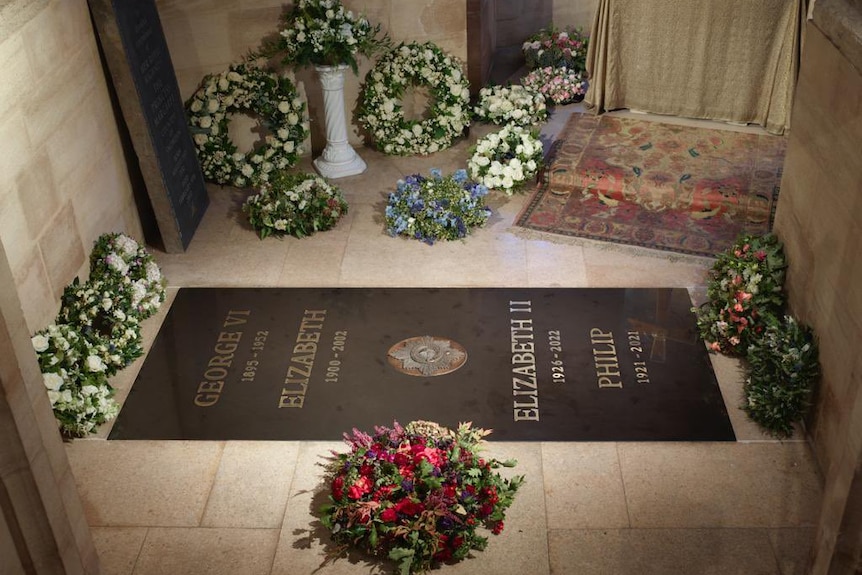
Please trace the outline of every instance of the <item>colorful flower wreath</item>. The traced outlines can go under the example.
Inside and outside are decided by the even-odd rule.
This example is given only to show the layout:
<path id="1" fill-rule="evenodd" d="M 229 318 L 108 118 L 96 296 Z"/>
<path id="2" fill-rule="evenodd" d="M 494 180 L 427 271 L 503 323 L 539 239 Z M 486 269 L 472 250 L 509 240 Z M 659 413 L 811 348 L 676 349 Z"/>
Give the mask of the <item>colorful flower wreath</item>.
<path id="1" fill-rule="evenodd" d="M 295 174 L 280 173 L 262 186 L 258 194 L 248 198 L 242 209 L 247 215 L 250 223 L 263 239 L 270 235 L 279 236 L 290 235 L 301 238 L 317 232 L 331 229 L 348 210 L 348 206 L 339 188 L 331 185 L 318 175 L 305 173 Z"/>
<path id="2" fill-rule="evenodd" d="M 479 95 L 480 99 L 473 111 L 478 119 L 500 125 L 511 124 L 527 127 L 532 126 L 546 119 L 548 114 L 544 96 L 532 88 L 518 85 L 510 86 L 493 86 L 480 89 Z"/>
<path id="3" fill-rule="evenodd" d="M 267 181 L 272 173 L 294 166 L 302 150 L 302 143 L 307 137 L 309 128 L 305 113 L 305 104 L 297 95 L 295 88 L 290 80 L 245 63 L 231 65 L 228 70 L 220 74 L 206 76 L 198 90 L 186 104 L 187 113 L 194 141 L 205 178 L 216 183 L 240 186 L 258 185 Z M 262 146 L 245 154 L 239 152 L 229 137 L 228 130 L 231 114 L 250 112 L 258 117 L 268 133 Z"/>
<path id="4" fill-rule="evenodd" d="M 528 129 L 513 125 L 508 125 L 498 131 L 492 133 L 479 140 L 472 150 L 472 155 L 468 163 L 468 170 L 472 179 L 485 185 L 490 189 L 499 190 L 509 195 L 519 189 L 523 183 L 537 174 L 543 158 L 543 144 Z"/>
<path id="5" fill-rule="evenodd" d="M 430 169 L 431 178 L 416 174 L 398 181 L 396 191 L 390 194 L 385 213 L 387 231 L 392 237 L 400 235 L 420 240 L 431 245 L 438 240 L 452 240 L 464 238 L 475 228 L 485 224 L 492 211 L 483 203 L 489 189 L 468 179 L 466 170 L 460 169 L 450 176 L 443 176 L 439 169 Z"/>
<path id="6" fill-rule="evenodd" d="M 441 563 L 462 560 L 473 550 L 483 550 L 488 538 L 476 532 L 482 526 L 497 534 L 502 531 L 506 511 L 524 480 L 523 475 L 504 480 L 494 469 L 514 466 L 516 462 L 482 458 L 479 454 L 482 439 L 490 432 L 463 423 L 454 431 L 431 422 L 415 421 L 403 427 L 395 423 L 393 427 L 376 427 L 372 436 L 354 429 L 352 435 L 344 434 L 351 452 L 337 455 L 330 467 L 331 502 L 322 509 L 321 521 L 331 532 L 333 540 L 347 547 L 354 546 L 374 555 L 385 556 L 397 562 L 402 575 L 425 571 Z"/>
<path id="7" fill-rule="evenodd" d="M 458 59 L 443 52 L 437 45 L 430 43 L 413 43 L 397 47 L 383 56 L 366 76 L 357 120 L 373 135 L 376 147 L 386 154 L 397 155 L 429 154 L 449 147 L 469 124 L 469 84 L 462 71 L 462 65 Z M 414 85 L 426 85 L 432 98 L 427 119 L 407 120 L 404 116 L 401 100 L 406 89 Z"/>

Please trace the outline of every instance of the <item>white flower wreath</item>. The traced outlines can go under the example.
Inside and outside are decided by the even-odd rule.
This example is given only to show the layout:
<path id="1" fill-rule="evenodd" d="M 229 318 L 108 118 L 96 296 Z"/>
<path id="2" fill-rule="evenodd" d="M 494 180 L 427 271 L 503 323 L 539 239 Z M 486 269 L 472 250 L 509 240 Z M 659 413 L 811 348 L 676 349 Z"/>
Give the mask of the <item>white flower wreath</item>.
<path id="1" fill-rule="evenodd" d="M 194 141 L 205 178 L 216 183 L 240 186 L 258 185 L 269 180 L 270 174 L 293 166 L 302 152 L 302 143 L 308 135 L 308 122 L 305 116 L 305 103 L 298 97 L 292 82 L 288 79 L 244 63 L 230 65 L 228 70 L 220 74 L 206 76 L 198 90 L 186 104 L 187 113 Z M 230 139 L 228 129 L 231 114 L 249 112 L 257 116 L 268 132 L 263 145 L 245 154 L 240 153 Z"/>
<path id="2" fill-rule="evenodd" d="M 477 118 L 500 125 L 505 124 L 513 124 L 526 127 L 531 126 L 547 119 L 547 108 L 544 96 L 534 89 L 519 85 L 505 86 L 494 86 L 482 88 L 479 93 L 480 100 L 474 109 Z"/>
<path id="3" fill-rule="evenodd" d="M 542 143 L 528 129 L 510 124 L 498 131 L 490 134 L 479 140 L 473 149 L 473 153 L 467 165 L 472 179 L 483 184 L 490 189 L 503 191 L 509 196 L 526 181 L 536 175 L 541 164 L 543 153 Z"/>
<path id="4" fill-rule="evenodd" d="M 469 124 L 469 84 L 462 71 L 461 62 L 455 57 L 448 55 L 432 42 L 422 44 L 414 43 L 399 46 L 383 56 L 365 78 L 358 120 L 373 136 L 377 148 L 386 154 L 397 155 L 429 154 L 449 147 Z M 401 100 L 407 87 L 420 84 L 427 86 L 432 98 L 427 119 L 422 120 L 408 120 L 404 117 Z"/>

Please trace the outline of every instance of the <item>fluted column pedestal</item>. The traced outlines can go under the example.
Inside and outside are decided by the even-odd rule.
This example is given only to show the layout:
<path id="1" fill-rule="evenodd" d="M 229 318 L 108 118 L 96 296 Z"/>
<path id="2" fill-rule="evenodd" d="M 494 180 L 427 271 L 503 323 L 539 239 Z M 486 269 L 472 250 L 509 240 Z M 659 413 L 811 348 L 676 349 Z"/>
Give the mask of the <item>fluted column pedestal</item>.
<path id="1" fill-rule="evenodd" d="M 365 163 L 348 142 L 343 90 L 344 84 L 344 71 L 349 68 L 346 64 L 337 66 L 314 66 L 320 77 L 323 91 L 327 144 L 320 157 L 316 158 L 313 163 L 318 172 L 326 178 L 340 178 L 363 173 L 367 167 Z"/>

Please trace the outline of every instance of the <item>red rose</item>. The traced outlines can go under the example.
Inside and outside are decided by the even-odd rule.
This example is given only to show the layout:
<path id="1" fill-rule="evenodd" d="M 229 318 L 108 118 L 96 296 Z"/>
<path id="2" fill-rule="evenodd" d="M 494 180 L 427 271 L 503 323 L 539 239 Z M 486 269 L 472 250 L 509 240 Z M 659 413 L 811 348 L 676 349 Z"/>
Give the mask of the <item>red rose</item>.
<path id="1" fill-rule="evenodd" d="M 366 477 L 359 477 L 348 490 L 348 496 L 352 499 L 359 499 L 365 494 L 370 492 L 372 485 L 371 481 Z"/>
<path id="2" fill-rule="evenodd" d="M 397 519 L 397 513 L 395 509 L 390 507 L 382 511 L 380 515 L 380 519 L 385 522 L 395 522 Z"/>
<path id="3" fill-rule="evenodd" d="M 334 499 L 339 500 L 343 497 L 343 488 L 344 480 L 343 476 L 338 476 L 333 480 L 331 488 L 332 488 L 332 494 Z"/>
<path id="4" fill-rule="evenodd" d="M 500 521 L 496 523 L 492 529 L 492 533 L 494 534 L 498 534 L 502 532 L 504 528 L 504 521 Z"/>

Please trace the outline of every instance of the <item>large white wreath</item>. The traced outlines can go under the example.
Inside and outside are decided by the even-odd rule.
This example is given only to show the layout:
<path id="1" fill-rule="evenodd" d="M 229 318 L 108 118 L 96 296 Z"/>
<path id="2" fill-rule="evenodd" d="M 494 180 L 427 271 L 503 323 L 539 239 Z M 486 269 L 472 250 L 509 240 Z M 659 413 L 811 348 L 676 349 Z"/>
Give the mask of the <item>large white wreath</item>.
<path id="1" fill-rule="evenodd" d="M 305 116 L 305 104 L 297 95 L 295 88 L 290 80 L 245 63 L 231 65 L 228 70 L 219 74 L 206 76 L 198 90 L 186 104 L 187 113 L 197 152 L 205 178 L 216 183 L 240 186 L 256 186 L 269 180 L 270 174 L 293 166 L 302 152 L 302 145 L 308 134 L 308 122 Z M 268 132 L 263 145 L 245 154 L 239 152 L 229 137 L 228 130 L 231 114 L 248 112 L 255 115 Z"/>
<path id="2" fill-rule="evenodd" d="M 449 147 L 469 124 L 469 84 L 463 73 L 461 63 L 458 59 L 445 53 L 435 44 L 429 42 L 424 44 L 414 43 L 399 46 L 383 56 L 366 76 L 358 120 L 373 136 L 376 147 L 386 154 L 397 155 L 429 154 Z M 402 99 L 405 89 L 413 85 L 423 85 L 428 87 L 431 97 L 427 119 L 409 121 L 404 117 Z"/>

